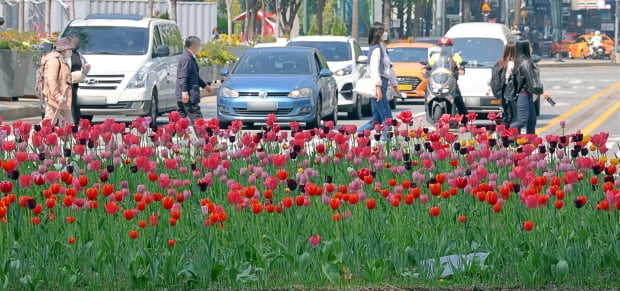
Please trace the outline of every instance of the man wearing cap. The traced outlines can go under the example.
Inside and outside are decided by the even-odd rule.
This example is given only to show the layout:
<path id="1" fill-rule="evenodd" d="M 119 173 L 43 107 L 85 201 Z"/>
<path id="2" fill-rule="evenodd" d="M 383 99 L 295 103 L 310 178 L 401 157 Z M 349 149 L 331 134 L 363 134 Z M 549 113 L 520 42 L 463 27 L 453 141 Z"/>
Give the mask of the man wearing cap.
<path id="1" fill-rule="evenodd" d="M 43 94 L 47 100 L 44 120 L 49 120 L 54 124 L 63 125 L 73 122 L 71 107 L 72 86 L 70 68 L 70 61 L 72 54 L 73 46 L 70 38 L 58 38 L 55 50 L 44 56 L 44 60 L 41 61 L 44 66 L 44 81 Z"/>

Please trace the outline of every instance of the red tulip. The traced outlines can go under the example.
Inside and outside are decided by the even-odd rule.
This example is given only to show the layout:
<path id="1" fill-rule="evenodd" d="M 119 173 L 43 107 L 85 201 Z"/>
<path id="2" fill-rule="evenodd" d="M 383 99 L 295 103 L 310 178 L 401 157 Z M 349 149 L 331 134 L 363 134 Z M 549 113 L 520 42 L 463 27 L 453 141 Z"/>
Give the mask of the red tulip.
<path id="1" fill-rule="evenodd" d="M 535 224 L 531 221 L 525 221 L 523 224 L 523 226 L 524 230 L 529 231 L 531 231 L 533 229 L 534 225 Z"/>
<path id="2" fill-rule="evenodd" d="M 314 247 L 318 246 L 320 244 L 320 240 L 321 240 L 319 235 L 315 235 L 317 236 L 310 236 L 309 239 L 309 243 Z"/>
<path id="3" fill-rule="evenodd" d="M 108 202 L 104 207 L 104 208 L 108 214 L 112 215 L 116 213 L 117 212 L 119 208 L 117 203 L 115 202 Z"/>
<path id="4" fill-rule="evenodd" d="M 438 206 L 434 206 L 429 209 L 429 214 L 434 217 L 438 216 L 440 213 L 440 208 Z"/>
<path id="5" fill-rule="evenodd" d="M 467 218 L 467 217 L 462 215 L 458 217 L 458 221 L 462 223 L 466 222 Z"/>
<path id="6" fill-rule="evenodd" d="M 132 239 L 137 239 L 138 237 L 138 231 L 136 230 L 130 230 L 129 233 L 129 237 Z"/>
<path id="7" fill-rule="evenodd" d="M 76 240 L 75 237 L 69 237 L 67 241 L 68 241 L 69 244 L 74 244 Z"/>
<path id="8" fill-rule="evenodd" d="M 173 247 L 176 243 L 177 242 L 173 239 L 169 239 L 168 241 L 168 245 L 171 247 Z"/>

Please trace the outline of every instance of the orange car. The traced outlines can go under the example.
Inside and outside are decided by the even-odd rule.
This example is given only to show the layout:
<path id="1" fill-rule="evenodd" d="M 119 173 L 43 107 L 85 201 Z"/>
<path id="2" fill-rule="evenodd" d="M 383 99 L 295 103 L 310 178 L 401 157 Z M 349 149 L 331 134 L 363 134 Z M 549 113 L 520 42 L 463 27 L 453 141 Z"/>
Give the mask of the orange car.
<path id="1" fill-rule="evenodd" d="M 563 37 L 561 43 L 555 42 L 553 45 L 552 50 L 552 54 L 555 54 L 559 52 L 564 56 L 568 56 L 569 49 L 570 45 L 575 43 L 575 39 L 577 38 L 577 34 L 573 33 L 567 33 L 563 35 Z"/>
<path id="2" fill-rule="evenodd" d="M 582 35 L 577 38 L 575 43 L 571 44 L 569 47 L 568 56 L 570 59 L 577 58 L 587 58 L 590 52 L 589 45 L 590 38 L 595 35 L 593 34 Z M 611 54 L 614 45 L 614 41 L 608 36 L 604 34 L 599 35 L 603 38 L 603 44 L 605 48 L 605 55 L 607 56 Z"/>
<path id="3" fill-rule="evenodd" d="M 412 43 L 392 43 L 387 45 L 388 54 L 392 62 L 395 73 L 398 80 L 398 88 L 400 92 L 405 93 L 407 98 L 424 98 L 425 96 L 427 84 L 427 79 L 422 75 L 421 70 L 423 66 L 420 62 L 428 62 L 428 49 L 437 45 L 434 44 L 418 42 L 414 42 Z"/>

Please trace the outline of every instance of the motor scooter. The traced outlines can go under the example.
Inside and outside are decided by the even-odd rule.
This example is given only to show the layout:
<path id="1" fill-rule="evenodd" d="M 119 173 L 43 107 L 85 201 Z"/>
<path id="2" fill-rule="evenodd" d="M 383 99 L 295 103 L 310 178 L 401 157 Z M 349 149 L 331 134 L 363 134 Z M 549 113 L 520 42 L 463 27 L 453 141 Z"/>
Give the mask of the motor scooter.
<path id="1" fill-rule="evenodd" d="M 427 70 L 427 76 L 428 82 L 425 99 L 426 120 L 432 124 L 436 124 L 444 114 L 449 114 L 453 117 L 456 113 L 456 107 L 454 103 L 454 98 L 456 91 L 457 80 L 456 77 L 455 66 L 451 58 L 453 51 L 451 47 L 440 47 L 430 54 L 430 58 L 437 58 L 433 64 L 425 63 Z M 438 57 L 433 57 L 434 54 L 439 54 Z M 466 62 L 460 64 L 462 67 Z"/>

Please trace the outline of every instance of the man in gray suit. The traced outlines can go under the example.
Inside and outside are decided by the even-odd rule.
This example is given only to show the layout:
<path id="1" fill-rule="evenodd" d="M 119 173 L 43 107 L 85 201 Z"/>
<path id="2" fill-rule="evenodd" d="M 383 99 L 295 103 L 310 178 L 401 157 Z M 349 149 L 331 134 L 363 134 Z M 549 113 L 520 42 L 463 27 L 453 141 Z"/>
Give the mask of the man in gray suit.
<path id="1" fill-rule="evenodd" d="M 199 77 L 199 67 L 195 57 L 201 51 L 201 40 L 195 36 L 189 36 L 185 41 L 185 50 L 179 61 L 175 93 L 177 102 L 178 111 L 182 117 L 187 117 L 191 120 L 192 124 L 198 119 L 203 118 L 200 108 L 200 89 L 203 89 L 210 93 L 214 90 L 203 80 Z"/>

